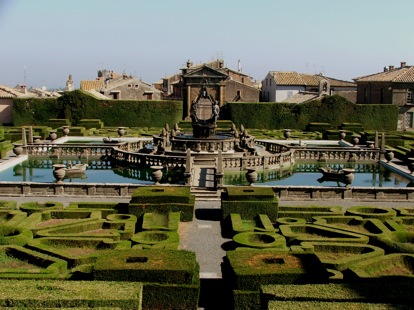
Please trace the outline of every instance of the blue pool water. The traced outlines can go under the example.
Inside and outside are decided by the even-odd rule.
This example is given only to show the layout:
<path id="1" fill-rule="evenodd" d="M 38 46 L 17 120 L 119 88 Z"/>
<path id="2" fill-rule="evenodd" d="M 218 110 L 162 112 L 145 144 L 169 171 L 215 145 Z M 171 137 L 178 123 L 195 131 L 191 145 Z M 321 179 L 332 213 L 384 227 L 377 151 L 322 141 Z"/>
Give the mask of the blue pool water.
<path id="1" fill-rule="evenodd" d="M 64 178 L 64 182 L 109 183 L 124 183 L 153 184 L 150 168 L 115 167 L 110 162 L 89 160 L 88 162 L 84 161 L 81 163 L 88 163 L 89 166 L 84 175 L 69 177 Z M 321 181 L 322 174 L 317 169 L 321 166 L 317 164 L 296 164 L 288 170 L 257 170 L 258 174 L 258 179 L 255 183 L 256 186 L 345 186 L 345 184 L 332 181 Z M 53 173 L 53 164 L 58 163 L 63 163 L 67 164 L 67 160 L 51 160 L 32 159 L 0 172 L 0 181 L 15 182 L 56 182 Z M 355 164 L 351 167 L 356 169 L 354 180 L 350 186 L 377 187 L 406 187 L 412 185 L 408 179 L 387 170 L 383 167 L 377 164 Z M 223 182 L 224 185 L 248 185 L 245 176 L 246 171 L 225 171 Z M 185 184 L 182 176 L 182 172 L 163 169 L 163 178 L 161 183 L 178 184 Z M 337 169 L 345 166 L 342 164 L 330 164 L 332 168 Z M 80 161 L 75 159 L 72 163 L 80 163 Z"/>

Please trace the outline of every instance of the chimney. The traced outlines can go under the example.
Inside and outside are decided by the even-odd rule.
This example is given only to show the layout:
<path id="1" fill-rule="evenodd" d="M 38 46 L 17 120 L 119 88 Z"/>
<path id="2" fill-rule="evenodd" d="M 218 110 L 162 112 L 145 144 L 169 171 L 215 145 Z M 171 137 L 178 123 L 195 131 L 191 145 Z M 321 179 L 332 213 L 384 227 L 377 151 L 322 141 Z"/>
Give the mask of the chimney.
<path id="1" fill-rule="evenodd" d="M 23 84 L 22 86 L 21 84 L 21 89 L 23 93 L 23 94 L 27 94 L 27 85 Z"/>
<path id="2" fill-rule="evenodd" d="M 388 69 L 385 65 L 383 69 L 384 72 L 388 72 Z"/>
<path id="3" fill-rule="evenodd" d="M 406 62 L 401 62 L 401 68 L 402 68 L 406 67 Z"/>
<path id="4" fill-rule="evenodd" d="M 390 71 L 394 70 L 394 66 L 393 65 L 389 65 L 389 71 Z"/>

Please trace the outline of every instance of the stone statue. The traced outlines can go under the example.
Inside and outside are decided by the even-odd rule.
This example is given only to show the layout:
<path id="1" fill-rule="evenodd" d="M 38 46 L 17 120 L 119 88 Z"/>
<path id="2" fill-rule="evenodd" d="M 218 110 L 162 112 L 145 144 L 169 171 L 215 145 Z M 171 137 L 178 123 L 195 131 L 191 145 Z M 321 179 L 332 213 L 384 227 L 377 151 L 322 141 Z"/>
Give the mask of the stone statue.
<path id="1" fill-rule="evenodd" d="M 220 107 L 218 103 L 218 101 L 216 101 L 212 108 L 213 110 L 213 117 L 214 123 L 215 125 L 219 116 L 220 111 Z"/>
<path id="2" fill-rule="evenodd" d="M 66 82 L 66 91 L 70 91 L 74 90 L 72 76 L 70 73 Z"/>

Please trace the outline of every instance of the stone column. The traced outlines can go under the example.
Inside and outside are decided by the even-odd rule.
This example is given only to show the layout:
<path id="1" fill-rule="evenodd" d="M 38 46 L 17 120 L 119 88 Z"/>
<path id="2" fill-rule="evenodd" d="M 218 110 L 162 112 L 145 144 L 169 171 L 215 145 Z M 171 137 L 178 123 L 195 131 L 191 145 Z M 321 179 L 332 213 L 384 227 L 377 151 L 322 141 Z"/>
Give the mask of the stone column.
<path id="1" fill-rule="evenodd" d="M 191 102 L 191 86 L 189 85 L 187 85 L 187 106 L 186 119 L 190 119 Z"/>
<path id="2" fill-rule="evenodd" d="M 374 147 L 377 148 L 379 147 L 378 131 L 375 131 L 375 134 Z"/>
<path id="3" fill-rule="evenodd" d="M 28 143 L 32 144 L 33 142 L 33 129 L 31 125 L 29 128 L 29 134 Z"/>
<path id="4" fill-rule="evenodd" d="M 186 163 L 184 175 L 185 179 L 185 185 L 191 185 L 191 178 L 192 164 L 191 151 L 189 147 L 186 151 Z"/>
<path id="5" fill-rule="evenodd" d="M 219 103 L 220 107 L 224 105 L 225 99 L 224 89 L 224 85 L 220 84 L 219 89 Z"/>

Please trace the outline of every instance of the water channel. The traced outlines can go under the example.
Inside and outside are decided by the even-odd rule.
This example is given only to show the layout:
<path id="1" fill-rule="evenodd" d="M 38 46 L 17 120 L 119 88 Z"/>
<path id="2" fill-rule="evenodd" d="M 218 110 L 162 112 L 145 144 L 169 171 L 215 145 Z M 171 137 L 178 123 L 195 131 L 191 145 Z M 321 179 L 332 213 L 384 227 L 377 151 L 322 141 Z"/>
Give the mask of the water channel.
<path id="1" fill-rule="evenodd" d="M 58 163 L 68 164 L 69 160 L 73 163 L 88 163 L 88 168 L 84 174 L 66 177 L 63 182 L 108 183 L 126 183 L 153 184 L 150 168 L 114 166 L 110 161 L 96 160 L 81 160 L 75 158 L 71 159 L 30 159 L 0 172 L 0 180 L 8 182 L 55 182 L 52 165 Z M 308 163 L 297 163 L 289 168 L 273 170 L 257 170 L 258 179 L 255 186 L 285 186 L 289 185 L 296 186 L 346 186 L 338 182 L 321 180 L 321 174 L 318 169 L 326 164 Z M 332 169 L 351 168 L 356 170 L 354 180 L 350 186 L 375 187 L 404 187 L 411 186 L 410 180 L 390 171 L 376 163 L 328 163 Z M 248 185 L 245 176 L 246 171 L 225 171 L 223 179 L 223 185 Z M 178 184 L 184 184 L 183 170 L 169 170 L 163 169 L 164 176 L 161 183 Z"/>

